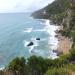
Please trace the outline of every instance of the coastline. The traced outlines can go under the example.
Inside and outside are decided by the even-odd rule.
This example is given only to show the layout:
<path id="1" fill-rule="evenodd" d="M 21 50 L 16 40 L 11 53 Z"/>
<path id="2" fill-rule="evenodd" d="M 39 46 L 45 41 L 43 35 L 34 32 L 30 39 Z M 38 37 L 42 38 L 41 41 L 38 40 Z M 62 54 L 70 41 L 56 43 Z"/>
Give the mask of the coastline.
<path id="1" fill-rule="evenodd" d="M 58 26 L 57 23 L 56 25 L 52 22 L 51 21 L 50 19 L 41 19 L 39 20 L 46 21 L 46 23 L 49 23 L 48 25 L 50 25 L 51 22 L 51 25 L 57 26 L 59 27 L 55 30 L 55 37 L 56 37 L 58 41 L 57 44 L 57 48 L 53 50 L 53 52 L 58 54 L 56 55 L 59 56 L 62 54 L 66 54 L 69 53 L 70 48 L 71 49 L 73 42 L 67 37 L 60 35 L 62 34 L 57 32 L 62 29 L 64 28 L 62 26 Z M 48 22 L 48 21 L 49 21 L 50 22 Z M 49 31 L 49 33 L 50 33 L 50 32 Z"/>
<path id="2" fill-rule="evenodd" d="M 72 43 L 71 39 L 67 38 L 69 37 L 62 36 L 62 34 L 57 31 L 64 29 L 63 28 L 62 26 L 55 25 L 59 27 L 55 32 L 56 33 L 55 37 L 56 37 L 58 41 L 57 46 L 57 48 L 53 51 L 58 54 L 56 55 L 59 56 L 62 54 L 66 54 L 70 52 L 69 51 L 72 47 L 73 41 Z"/>

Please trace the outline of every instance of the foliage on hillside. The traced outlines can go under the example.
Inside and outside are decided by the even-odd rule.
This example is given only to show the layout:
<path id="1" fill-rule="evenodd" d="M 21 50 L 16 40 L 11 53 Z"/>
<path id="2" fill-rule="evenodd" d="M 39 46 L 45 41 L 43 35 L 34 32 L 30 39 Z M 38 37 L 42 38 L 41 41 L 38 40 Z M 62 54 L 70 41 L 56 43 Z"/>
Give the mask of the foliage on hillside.
<path id="1" fill-rule="evenodd" d="M 71 75 L 71 73 L 75 71 L 75 57 L 74 59 L 75 55 L 75 48 L 73 49 L 72 49 L 70 53 L 65 55 L 59 56 L 61 57 L 53 60 L 51 59 L 46 59 L 41 57 L 33 56 L 32 56 L 29 58 L 27 60 L 25 58 L 21 57 L 22 58 L 18 57 L 16 58 L 11 61 L 6 68 L 7 71 L 11 71 L 15 73 L 15 75 Z M 25 63 L 25 59 L 26 61 Z"/>
<path id="2" fill-rule="evenodd" d="M 56 0 L 51 4 L 50 4 L 44 8 L 39 10 L 39 11 L 34 12 L 32 15 L 34 18 L 49 18 L 54 15 L 62 13 L 67 9 L 70 7 L 70 0 Z M 44 13 L 45 12 L 47 13 Z"/>

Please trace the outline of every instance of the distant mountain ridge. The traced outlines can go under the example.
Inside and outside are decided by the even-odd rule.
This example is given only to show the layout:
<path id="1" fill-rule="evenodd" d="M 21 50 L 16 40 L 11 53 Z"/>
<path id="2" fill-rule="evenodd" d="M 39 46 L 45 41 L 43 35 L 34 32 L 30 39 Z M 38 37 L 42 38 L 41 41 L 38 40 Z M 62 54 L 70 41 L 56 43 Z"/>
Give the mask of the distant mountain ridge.
<path id="1" fill-rule="evenodd" d="M 53 15 L 58 14 L 63 12 L 69 8 L 70 8 L 70 6 L 71 0 L 55 0 L 55 1 L 42 9 L 39 10 L 34 12 L 33 14 L 32 12 L 32 16 L 35 18 L 49 18 Z"/>

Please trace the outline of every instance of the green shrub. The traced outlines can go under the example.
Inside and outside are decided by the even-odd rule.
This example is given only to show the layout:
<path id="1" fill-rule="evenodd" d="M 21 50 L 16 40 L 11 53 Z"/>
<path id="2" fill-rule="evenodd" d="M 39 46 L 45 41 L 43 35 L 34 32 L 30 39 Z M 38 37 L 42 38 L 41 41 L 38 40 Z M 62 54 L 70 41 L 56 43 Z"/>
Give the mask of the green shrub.
<path id="1" fill-rule="evenodd" d="M 51 68 L 53 69 L 49 69 L 44 75 L 70 75 L 70 73 L 68 69 L 64 68 Z"/>
<path id="2" fill-rule="evenodd" d="M 11 70 L 12 71 L 20 74 L 23 75 L 25 74 L 25 69 L 26 71 L 25 66 L 25 61 L 24 57 L 18 58 L 20 57 L 17 57 L 11 61 L 6 69 L 9 70 Z"/>

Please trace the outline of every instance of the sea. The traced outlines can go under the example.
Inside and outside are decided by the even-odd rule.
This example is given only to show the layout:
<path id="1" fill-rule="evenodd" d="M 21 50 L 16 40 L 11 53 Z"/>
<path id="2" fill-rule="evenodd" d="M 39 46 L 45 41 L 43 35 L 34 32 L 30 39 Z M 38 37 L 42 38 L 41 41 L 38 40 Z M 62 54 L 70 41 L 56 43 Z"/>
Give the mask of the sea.
<path id="1" fill-rule="evenodd" d="M 22 57 L 22 56 L 26 58 L 26 59 L 31 56 L 33 55 L 40 56 L 41 56 L 45 58 L 53 58 L 53 59 L 57 57 L 57 54 L 52 51 L 57 49 L 58 41 L 59 40 L 55 37 L 56 33 L 55 32 L 59 27 L 51 23 L 50 20 L 44 19 L 35 19 L 30 16 L 32 14 L 28 13 L 0 13 L 0 68 L 1 68 L 7 65 L 13 58 L 18 57 Z M 33 42 L 33 45 L 29 46 L 27 45 L 31 42 Z M 36 39 L 39 38 L 39 40 Z"/>

